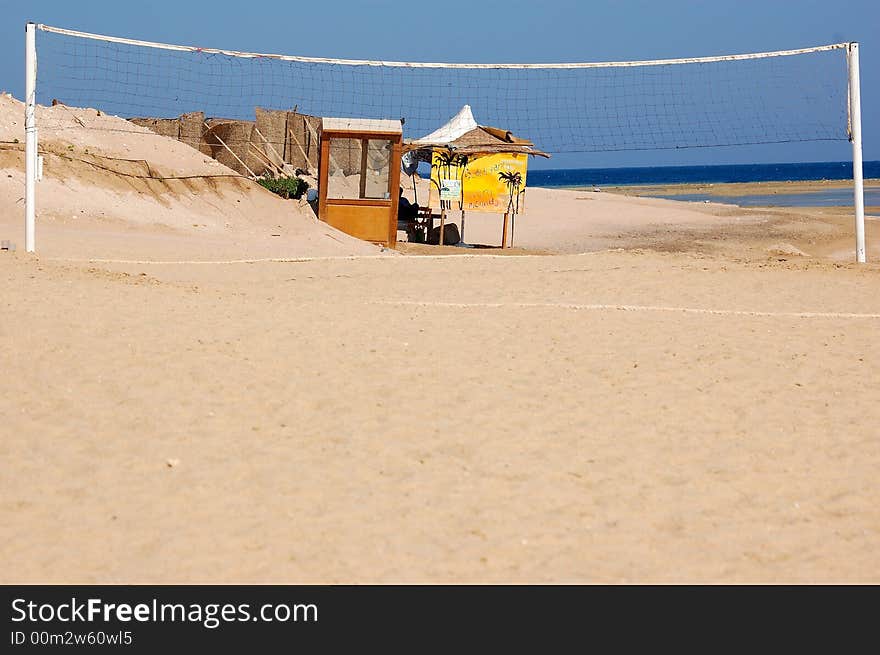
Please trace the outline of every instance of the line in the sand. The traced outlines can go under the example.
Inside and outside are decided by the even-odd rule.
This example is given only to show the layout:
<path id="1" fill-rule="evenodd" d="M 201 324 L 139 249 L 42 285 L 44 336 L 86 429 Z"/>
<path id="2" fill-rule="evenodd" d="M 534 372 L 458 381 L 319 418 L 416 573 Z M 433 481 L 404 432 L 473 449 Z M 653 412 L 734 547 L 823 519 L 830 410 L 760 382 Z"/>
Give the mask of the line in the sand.
<path id="1" fill-rule="evenodd" d="M 216 260 L 129 260 L 116 259 L 48 258 L 45 261 L 70 263 L 150 265 L 222 265 L 268 263 L 299 263 L 306 262 L 339 261 L 394 259 L 400 261 L 441 260 L 454 259 L 503 259 L 546 258 L 544 254 L 473 254 L 469 253 L 434 255 L 405 255 L 395 252 L 370 255 L 331 256 L 315 257 L 262 258 L 254 259 Z M 594 255 L 610 252 L 617 252 L 621 249 L 611 249 L 564 255 L 570 257 Z"/>
<path id="2" fill-rule="evenodd" d="M 458 308 L 550 308 L 592 311 L 664 312 L 733 316 L 796 318 L 841 318 L 864 319 L 880 319 L 880 313 L 820 312 L 781 312 L 746 310 L 718 309 L 663 306 L 608 304 L 541 303 L 524 303 L 520 302 L 500 303 L 428 302 L 430 301 L 380 300 L 371 303 L 389 305 Z"/>
<path id="3" fill-rule="evenodd" d="M 69 263 L 110 264 L 143 265 L 223 265 L 269 263 L 293 263 L 321 261 L 372 259 L 383 259 L 388 255 L 379 254 L 378 255 L 346 256 L 308 257 L 284 258 L 270 258 L 223 260 L 141 260 L 54 258 L 47 259 L 47 261 Z"/>

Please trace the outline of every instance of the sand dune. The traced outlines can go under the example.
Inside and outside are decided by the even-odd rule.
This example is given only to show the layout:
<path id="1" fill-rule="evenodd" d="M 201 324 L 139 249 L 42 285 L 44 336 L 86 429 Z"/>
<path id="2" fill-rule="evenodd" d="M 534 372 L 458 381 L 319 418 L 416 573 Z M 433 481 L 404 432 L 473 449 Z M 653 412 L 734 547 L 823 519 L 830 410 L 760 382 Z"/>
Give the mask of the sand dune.
<path id="1" fill-rule="evenodd" d="M 318 221 L 305 202 L 285 201 L 186 145 L 114 117 L 101 115 L 95 110 L 58 107 L 39 108 L 40 146 L 45 159 L 44 180 L 39 183 L 37 235 L 39 253 L 46 256 L 153 259 L 244 258 L 378 254 L 379 248 L 356 240 Z M 0 233 L 23 249 L 23 105 L 9 96 L 0 96 Z"/>

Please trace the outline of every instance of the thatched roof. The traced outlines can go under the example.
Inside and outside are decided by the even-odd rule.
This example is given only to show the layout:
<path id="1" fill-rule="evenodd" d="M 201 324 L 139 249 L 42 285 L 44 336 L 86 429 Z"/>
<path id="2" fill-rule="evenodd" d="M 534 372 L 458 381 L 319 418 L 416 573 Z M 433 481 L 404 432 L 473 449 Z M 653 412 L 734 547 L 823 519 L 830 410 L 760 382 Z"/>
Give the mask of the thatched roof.
<path id="1" fill-rule="evenodd" d="M 510 131 L 499 128 L 480 125 L 476 123 L 469 105 L 465 105 L 460 112 L 441 128 L 422 138 L 404 143 L 404 151 L 439 149 L 445 149 L 460 154 L 474 156 L 502 153 L 526 154 L 548 158 L 550 155 L 535 148 L 534 143 L 526 139 L 516 137 Z"/>

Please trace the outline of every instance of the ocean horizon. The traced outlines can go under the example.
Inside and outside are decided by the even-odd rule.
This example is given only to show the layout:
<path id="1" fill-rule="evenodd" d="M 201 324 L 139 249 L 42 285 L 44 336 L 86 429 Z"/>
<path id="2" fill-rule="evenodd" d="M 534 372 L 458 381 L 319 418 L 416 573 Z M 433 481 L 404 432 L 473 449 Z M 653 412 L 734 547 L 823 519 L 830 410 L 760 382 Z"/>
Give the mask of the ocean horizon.
<path id="1" fill-rule="evenodd" d="M 545 169 L 529 170 L 527 178 L 527 186 L 542 187 L 640 186 L 645 185 L 697 184 L 743 183 L 754 182 L 838 180 L 852 179 L 852 162 L 810 162 L 806 163 L 786 163 L 684 166 L 558 169 Z M 880 161 L 864 161 L 863 172 L 865 178 L 880 178 Z"/>

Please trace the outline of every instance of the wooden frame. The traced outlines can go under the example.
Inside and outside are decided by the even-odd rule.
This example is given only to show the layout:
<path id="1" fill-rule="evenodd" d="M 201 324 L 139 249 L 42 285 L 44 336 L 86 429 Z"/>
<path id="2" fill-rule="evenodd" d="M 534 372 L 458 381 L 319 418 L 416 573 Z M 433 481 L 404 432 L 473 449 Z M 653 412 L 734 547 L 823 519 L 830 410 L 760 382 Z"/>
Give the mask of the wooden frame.
<path id="1" fill-rule="evenodd" d="M 319 219 L 355 237 L 394 248 L 397 240 L 397 220 L 400 178 L 400 162 L 402 151 L 402 133 L 349 130 L 322 130 L 321 137 L 319 172 Z M 359 198 L 336 199 L 328 197 L 328 189 L 330 158 L 330 145 L 333 139 L 351 139 L 360 141 L 362 150 L 360 166 L 360 179 Z M 365 198 L 368 143 L 372 140 L 390 141 L 392 145 L 389 174 L 388 199 Z"/>

